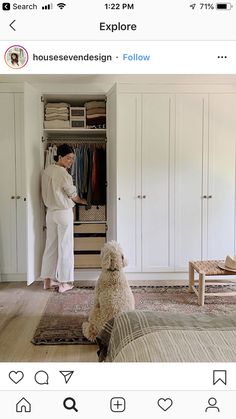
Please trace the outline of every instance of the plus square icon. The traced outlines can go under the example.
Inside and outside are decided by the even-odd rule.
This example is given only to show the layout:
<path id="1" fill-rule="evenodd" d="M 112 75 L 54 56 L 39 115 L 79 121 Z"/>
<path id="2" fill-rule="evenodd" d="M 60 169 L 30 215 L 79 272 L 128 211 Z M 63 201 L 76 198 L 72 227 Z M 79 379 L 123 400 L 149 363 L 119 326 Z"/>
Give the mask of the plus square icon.
<path id="1" fill-rule="evenodd" d="M 110 400 L 110 408 L 112 412 L 123 412 L 125 409 L 125 399 L 122 397 L 115 397 Z"/>

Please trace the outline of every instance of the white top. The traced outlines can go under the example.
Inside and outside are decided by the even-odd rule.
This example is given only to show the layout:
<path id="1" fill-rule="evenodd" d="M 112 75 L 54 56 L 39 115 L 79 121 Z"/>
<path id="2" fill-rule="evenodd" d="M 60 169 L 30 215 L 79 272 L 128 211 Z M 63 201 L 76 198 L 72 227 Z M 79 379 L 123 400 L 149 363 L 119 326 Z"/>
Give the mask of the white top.
<path id="1" fill-rule="evenodd" d="M 65 168 L 55 164 L 53 164 L 48 166 L 43 172 L 42 177 L 42 196 L 45 206 L 50 210 L 60 210 L 72 208 L 75 205 L 71 198 L 77 196 L 76 188 L 73 184 L 73 180 L 71 175 L 67 171 Z"/>

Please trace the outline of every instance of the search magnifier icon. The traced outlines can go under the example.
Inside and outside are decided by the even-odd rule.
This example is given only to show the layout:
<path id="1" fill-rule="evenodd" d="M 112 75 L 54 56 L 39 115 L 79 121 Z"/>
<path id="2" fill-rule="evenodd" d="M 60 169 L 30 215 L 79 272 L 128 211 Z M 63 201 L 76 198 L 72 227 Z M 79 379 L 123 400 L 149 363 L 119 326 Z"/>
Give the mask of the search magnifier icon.
<path id="1" fill-rule="evenodd" d="M 78 411 L 78 409 L 76 407 L 76 403 L 75 399 L 71 397 L 66 397 L 68 398 L 65 398 L 63 402 L 63 406 L 68 410 L 72 410 L 72 409 L 76 411 L 77 413 Z"/>

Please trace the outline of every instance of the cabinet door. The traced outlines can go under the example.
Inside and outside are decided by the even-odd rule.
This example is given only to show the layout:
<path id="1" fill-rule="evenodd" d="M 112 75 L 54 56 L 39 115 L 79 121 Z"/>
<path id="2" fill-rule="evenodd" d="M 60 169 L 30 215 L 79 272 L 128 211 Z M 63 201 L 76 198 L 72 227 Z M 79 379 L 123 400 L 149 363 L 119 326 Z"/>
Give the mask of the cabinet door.
<path id="1" fill-rule="evenodd" d="M 209 123 L 209 177 L 207 198 L 208 204 L 207 235 L 206 240 L 205 257 L 208 259 L 225 259 L 226 254 L 236 254 L 235 243 L 235 207 L 236 203 L 235 188 L 235 171 L 236 149 L 236 94 L 210 94 L 209 111 L 210 118 Z"/>
<path id="2" fill-rule="evenodd" d="M 141 271 L 141 177 L 141 157 L 140 153 L 141 149 L 141 100 L 140 95 L 132 94 L 122 94 L 118 96 L 117 111 L 117 238 L 123 249 L 125 256 L 128 260 L 128 264 L 127 271 L 132 272 Z"/>
<path id="3" fill-rule="evenodd" d="M 16 221 L 17 225 L 16 234 L 17 256 L 17 273 L 27 273 L 26 260 L 26 204 L 25 181 L 25 162 L 24 141 L 23 143 L 24 135 L 24 108 L 23 93 L 15 93 L 15 139 L 16 161 L 16 217 L 17 217 Z"/>
<path id="4" fill-rule="evenodd" d="M 0 179 L 1 203 L 0 212 L 0 273 L 13 273 L 17 272 L 17 259 L 16 236 L 16 193 L 15 148 L 15 137 L 14 114 L 14 93 L 0 93 L 0 122 L 1 130 L 0 143 L 1 147 L 0 160 L 0 168 L 1 172 Z"/>
<path id="5" fill-rule="evenodd" d="M 172 168 L 173 146 L 174 121 L 173 96 L 166 94 L 144 94 L 142 100 L 142 207 L 142 272 L 149 272 L 168 271 L 173 269 L 173 256 L 171 244 L 173 231 L 173 214 L 171 206 Z"/>
<path id="6" fill-rule="evenodd" d="M 40 94 L 34 87 L 25 82 L 24 108 L 25 116 L 25 133 L 24 137 L 25 141 L 25 154 L 26 176 L 27 219 L 27 281 L 28 285 L 38 278 L 40 274 L 43 249 L 44 240 L 43 239 L 43 226 L 44 214 L 40 188 L 41 182 L 41 172 L 43 165 L 43 154 L 41 144 L 42 130 L 41 121 L 41 109 Z"/>
<path id="7" fill-rule="evenodd" d="M 175 270 L 187 270 L 189 260 L 198 260 L 202 258 L 203 254 L 202 242 L 203 238 L 203 225 L 204 223 L 203 214 L 206 210 L 207 201 L 203 196 L 206 191 L 205 178 L 206 180 L 207 148 L 207 96 L 198 94 L 180 94 L 176 96 L 176 131 L 175 164 L 175 189 L 174 193 L 175 197 Z"/>

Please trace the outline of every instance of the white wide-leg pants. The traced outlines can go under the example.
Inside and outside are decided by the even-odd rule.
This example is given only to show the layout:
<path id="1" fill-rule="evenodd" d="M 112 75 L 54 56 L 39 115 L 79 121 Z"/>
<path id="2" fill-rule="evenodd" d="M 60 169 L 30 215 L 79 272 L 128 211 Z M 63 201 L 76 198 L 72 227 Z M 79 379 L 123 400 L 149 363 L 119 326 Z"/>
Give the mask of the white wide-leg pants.
<path id="1" fill-rule="evenodd" d="M 47 211 L 46 220 L 47 233 L 46 234 L 46 243 L 42 261 L 41 278 L 47 278 L 56 279 L 60 282 L 74 282 L 74 265 L 73 242 L 73 213 L 72 209 L 63 210 Z"/>

